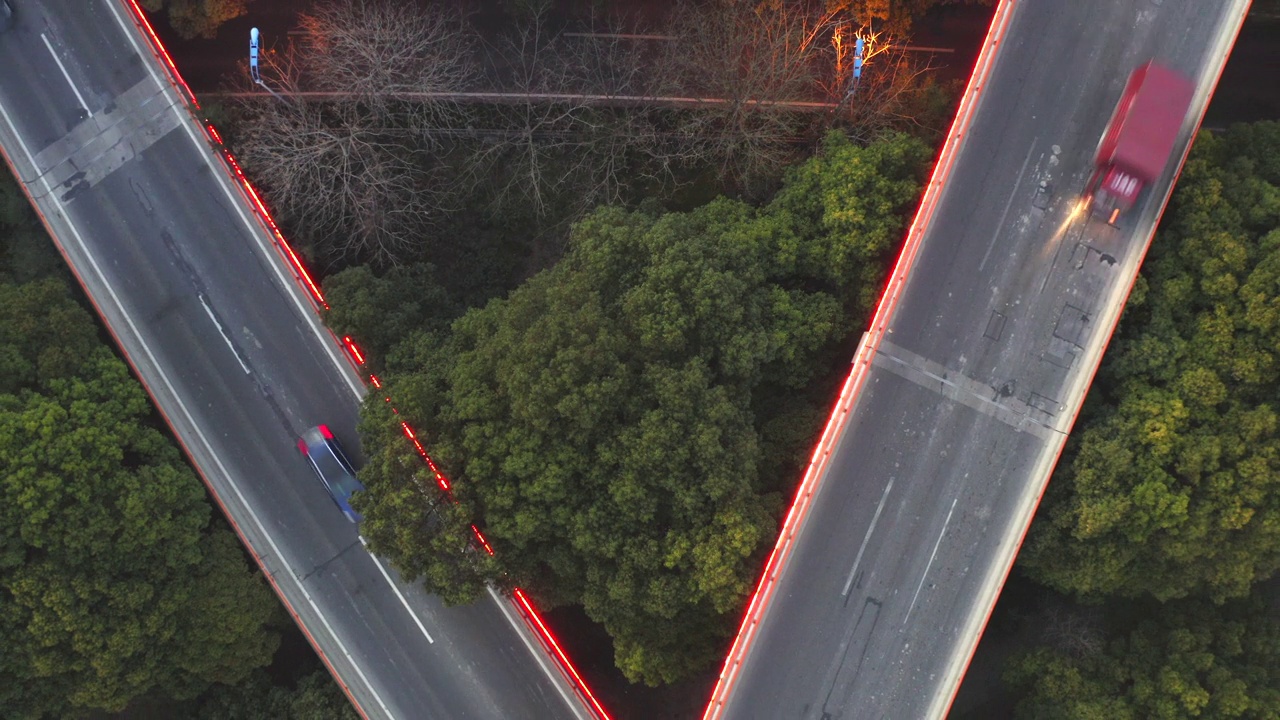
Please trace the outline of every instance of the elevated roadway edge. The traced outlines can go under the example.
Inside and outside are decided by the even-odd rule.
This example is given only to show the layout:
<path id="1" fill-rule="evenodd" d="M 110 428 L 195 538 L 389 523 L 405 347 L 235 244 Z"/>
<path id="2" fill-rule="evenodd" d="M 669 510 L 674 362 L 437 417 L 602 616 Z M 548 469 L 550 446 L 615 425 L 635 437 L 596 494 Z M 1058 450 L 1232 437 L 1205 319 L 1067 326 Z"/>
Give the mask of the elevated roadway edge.
<path id="1" fill-rule="evenodd" d="M 21 56 L 0 84 L 0 152 L 107 328 L 215 499 L 322 660 L 363 717 L 602 717 L 589 708 L 565 658 L 551 658 L 553 638 L 535 628 L 536 610 L 495 594 L 468 608 L 445 608 L 359 548 L 353 528 L 339 519 L 302 463 L 276 448 L 290 448 L 298 427 L 342 414 L 340 433 L 352 437 L 356 406 L 366 390 L 353 360 L 319 320 L 315 300 L 300 284 L 306 279 L 289 262 L 290 251 L 227 168 L 190 109 L 193 101 L 133 0 L 88 2 L 27 3 L 17 28 L 0 39 L 0 64 Z M 241 423 L 254 439 L 238 448 L 227 432 L 226 422 Z M 204 237 L 224 243 L 221 248 L 184 244 Z M 317 387 L 299 387 L 290 374 L 310 376 Z M 124 208 L 120 201 L 141 206 L 142 214 Z M 77 49 L 95 60 L 77 59 Z"/>
<path id="2" fill-rule="evenodd" d="M 1249 3 L 1202 4 L 1191 0 L 1101 0 L 1066 4 L 1048 0 L 1002 0 L 870 329 L 861 340 L 849 376 L 807 470 L 703 717 L 710 718 L 939 718 L 947 713 L 1109 340 Z M 1153 57 L 1196 79 L 1197 92 L 1166 173 L 1118 229 L 1080 213 L 1080 196 L 1092 168 L 1092 153 L 1130 69 Z"/>

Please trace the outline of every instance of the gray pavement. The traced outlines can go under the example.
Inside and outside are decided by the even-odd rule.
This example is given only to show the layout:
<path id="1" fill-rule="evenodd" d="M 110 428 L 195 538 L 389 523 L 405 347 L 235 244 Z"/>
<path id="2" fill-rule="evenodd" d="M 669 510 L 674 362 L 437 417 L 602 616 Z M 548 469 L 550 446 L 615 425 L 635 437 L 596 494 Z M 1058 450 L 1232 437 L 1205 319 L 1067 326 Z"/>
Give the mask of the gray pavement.
<path id="1" fill-rule="evenodd" d="M 492 596 L 472 606 L 448 609 L 365 552 L 356 531 L 329 498 L 295 448 L 295 439 L 307 427 L 327 423 L 357 458 L 356 410 L 365 388 L 271 243 L 269 235 L 233 185 L 130 22 L 122 4 L 113 0 L 28 0 L 18 3 L 18 25 L 0 36 L 0 145 L 89 295 L 179 439 L 315 645 L 364 713 L 374 718 L 583 718 L 591 716 L 507 600 Z"/>
<path id="2" fill-rule="evenodd" d="M 874 348 L 862 387 L 753 633 L 707 716 L 739 719 L 936 718 L 945 715 L 1127 295 L 1171 184 L 1248 3 L 1207 3 L 1196 0 L 1021 0 L 1015 4 L 1004 36 L 898 301 L 868 346 Z M 1114 228 L 1072 213 L 1090 173 L 1094 150 L 1131 69 L 1153 57 L 1199 80 L 1198 106 L 1185 121 L 1180 145 L 1160 183 Z"/>

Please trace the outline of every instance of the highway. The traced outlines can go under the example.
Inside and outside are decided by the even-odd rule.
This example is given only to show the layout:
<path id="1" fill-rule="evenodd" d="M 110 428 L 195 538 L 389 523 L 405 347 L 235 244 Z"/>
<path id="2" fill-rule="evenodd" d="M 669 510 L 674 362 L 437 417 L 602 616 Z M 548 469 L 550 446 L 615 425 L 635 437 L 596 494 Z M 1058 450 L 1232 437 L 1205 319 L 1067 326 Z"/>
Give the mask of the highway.
<path id="1" fill-rule="evenodd" d="M 339 512 L 294 446 L 300 432 L 321 422 L 331 425 L 350 453 L 359 457 L 355 423 L 364 388 L 352 364 L 327 330 L 262 223 L 231 179 L 120 0 L 17 0 L 17 25 L 0 35 L 0 146 L 69 263 L 163 415 L 280 594 L 355 703 L 368 718 L 541 719 L 593 717 L 507 600 L 492 596 L 469 607 L 450 608 L 406 582 L 364 550 L 354 526 Z"/>
<path id="2" fill-rule="evenodd" d="M 819 448 L 813 488 L 798 504 L 761 592 L 728 660 L 705 718 L 764 719 L 940 718 L 945 715 L 1117 320 L 1185 151 L 1247 9 L 1248 2 L 1205 3 L 1200 0 L 1019 0 L 1002 4 L 970 91 L 974 99 L 953 130 L 953 153 L 942 160 L 890 290 L 854 361 L 848 412 L 834 415 L 829 453 Z M 1094 151 L 1131 69 L 1153 57 L 1197 79 L 1198 93 L 1164 177 L 1115 228 L 1072 211 L 1091 173 Z"/>

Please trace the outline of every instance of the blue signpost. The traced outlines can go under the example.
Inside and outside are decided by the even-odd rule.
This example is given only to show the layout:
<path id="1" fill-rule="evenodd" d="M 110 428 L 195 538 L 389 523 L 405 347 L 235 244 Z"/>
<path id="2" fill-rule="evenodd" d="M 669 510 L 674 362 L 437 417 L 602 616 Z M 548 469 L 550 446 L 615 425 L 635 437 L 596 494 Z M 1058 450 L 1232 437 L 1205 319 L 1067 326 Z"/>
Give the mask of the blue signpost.
<path id="1" fill-rule="evenodd" d="M 861 78 L 864 58 L 865 42 L 862 37 L 857 37 L 855 43 L 855 48 L 853 62 L 854 63 L 849 88 L 847 92 L 846 98 L 853 95 L 856 90 Z"/>
<path id="2" fill-rule="evenodd" d="M 256 84 L 262 84 L 259 73 L 259 30 L 255 27 L 250 30 L 250 40 L 249 63 L 251 78 Z"/>
<path id="3" fill-rule="evenodd" d="M 260 33 L 257 27 L 253 27 L 250 32 L 250 46 L 249 51 L 250 73 L 252 81 L 263 88 L 270 94 L 283 102 L 288 102 L 285 98 L 277 93 L 267 86 L 260 76 L 259 66 Z"/>

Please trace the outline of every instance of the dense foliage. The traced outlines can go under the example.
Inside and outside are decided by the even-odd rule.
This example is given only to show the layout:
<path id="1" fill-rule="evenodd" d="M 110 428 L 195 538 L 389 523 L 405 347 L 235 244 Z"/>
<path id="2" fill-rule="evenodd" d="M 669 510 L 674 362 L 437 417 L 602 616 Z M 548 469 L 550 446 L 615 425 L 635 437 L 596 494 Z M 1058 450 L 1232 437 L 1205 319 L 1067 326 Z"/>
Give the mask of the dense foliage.
<path id="1" fill-rule="evenodd" d="M 1200 134 L 1092 394 L 1084 418 L 1053 481 L 1020 561 L 1033 576 L 1058 590 L 1085 595 L 1151 595 L 1162 600 L 1201 593 L 1217 600 L 1245 595 L 1252 584 L 1280 569 L 1280 429 L 1278 425 L 1280 374 L 1280 122 L 1236 127 L 1220 136 Z"/>
<path id="2" fill-rule="evenodd" d="M 451 294 L 436 281 L 436 269 L 428 264 L 394 266 L 383 275 L 375 275 L 367 265 L 358 265 L 333 275 L 324 281 L 324 292 L 330 306 L 325 315 L 326 324 L 343 334 L 355 333 L 373 373 L 379 373 L 384 369 L 386 356 L 396 346 L 415 333 L 444 333 L 461 311 Z"/>
<path id="3" fill-rule="evenodd" d="M 69 277 L 61 258 L 36 221 L 27 199 L 16 182 L 7 175 L 0 175 L 0 283 L 19 284 L 40 278 L 60 275 Z"/>
<path id="4" fill-rule="evenodd" d="M 357 720 L 359 716 L 330 676 L 321 669 L 303 677 L 292 687 L 275 684 L 265 672 L 257 671 L 245 681 L 235 686 L 219 686 L 210 691 L 200 702 L 196 720 Z"/>
<path id="5" fill-rule="evenodd" d="M 0 284 L 0 645 L 1 705 L 7 718 L 65 717 L 86 709 L 120 710 L 133 698 L 149 693 L 191 698 L 214 682 L 233 683 L 269 661 L 279 638 L 265 626 L 280 612 L 264 582 L 249 569 L 235 536 L 212 515 L 202 487 L 175 447 L 155 425 L 148 399 L 122 363 L 98 338 L 91 317 L 71 299 L 63 283 L 52 279 L 20 285 Z"/>
<path id="6" fill-rule="evenodd" d="M 485 573 L 498 568 L 462 552 L 471 511 L 482 519 L 508 579 L 532 591 L 548 604 L 578 603 L 613 636 L 618 664 L 630 678 L 658 684 L 704 668 L 718 656 L 775 530 L 781 494 L 793 481 L 830 402 L 830 373 L 843 367 L 915 194 L 927 151 L 917 140 L 895 135 L 863 148 L 833 134 L 819 156 L 795 169 L 774 201 L 760 210 L 723 198 L 686 214 L 602 208 L 575 225 L 566 257 L 509 295 L 460 317 L 448 332 L 407 327 L 404 341 L 387 351 L 386 385 L 448 475 L 460 505 L 445 511 L 429 473 L 392 429 L 379 396 L 366 405 L 365 445 L 373 461 L 361 474 L 370 491 L 363 499 L 366 535 L 375 549 L 453 600 L 474 596 Z M 376 285 L 361 297 L 370 302 L 380 291 Z"/>
<path id="7" fill-rule="evenodd" d="M 1202 601 L 1179 601 L 1159 607 L 1127 606 L 1112 619 L 1118 631 L 1102 652 L 1078 656 L 1044 647 L 1018 657 L 1007 666 L 1006 679 L 1022 696 L 1017 709 L 1018 717 L 1040 720 L 1224 720 L 1230 718 L 1272 718 L 1280 711 L 1280 622 L 1257 602 L 1233 602 L 1221 608 Z"/>

